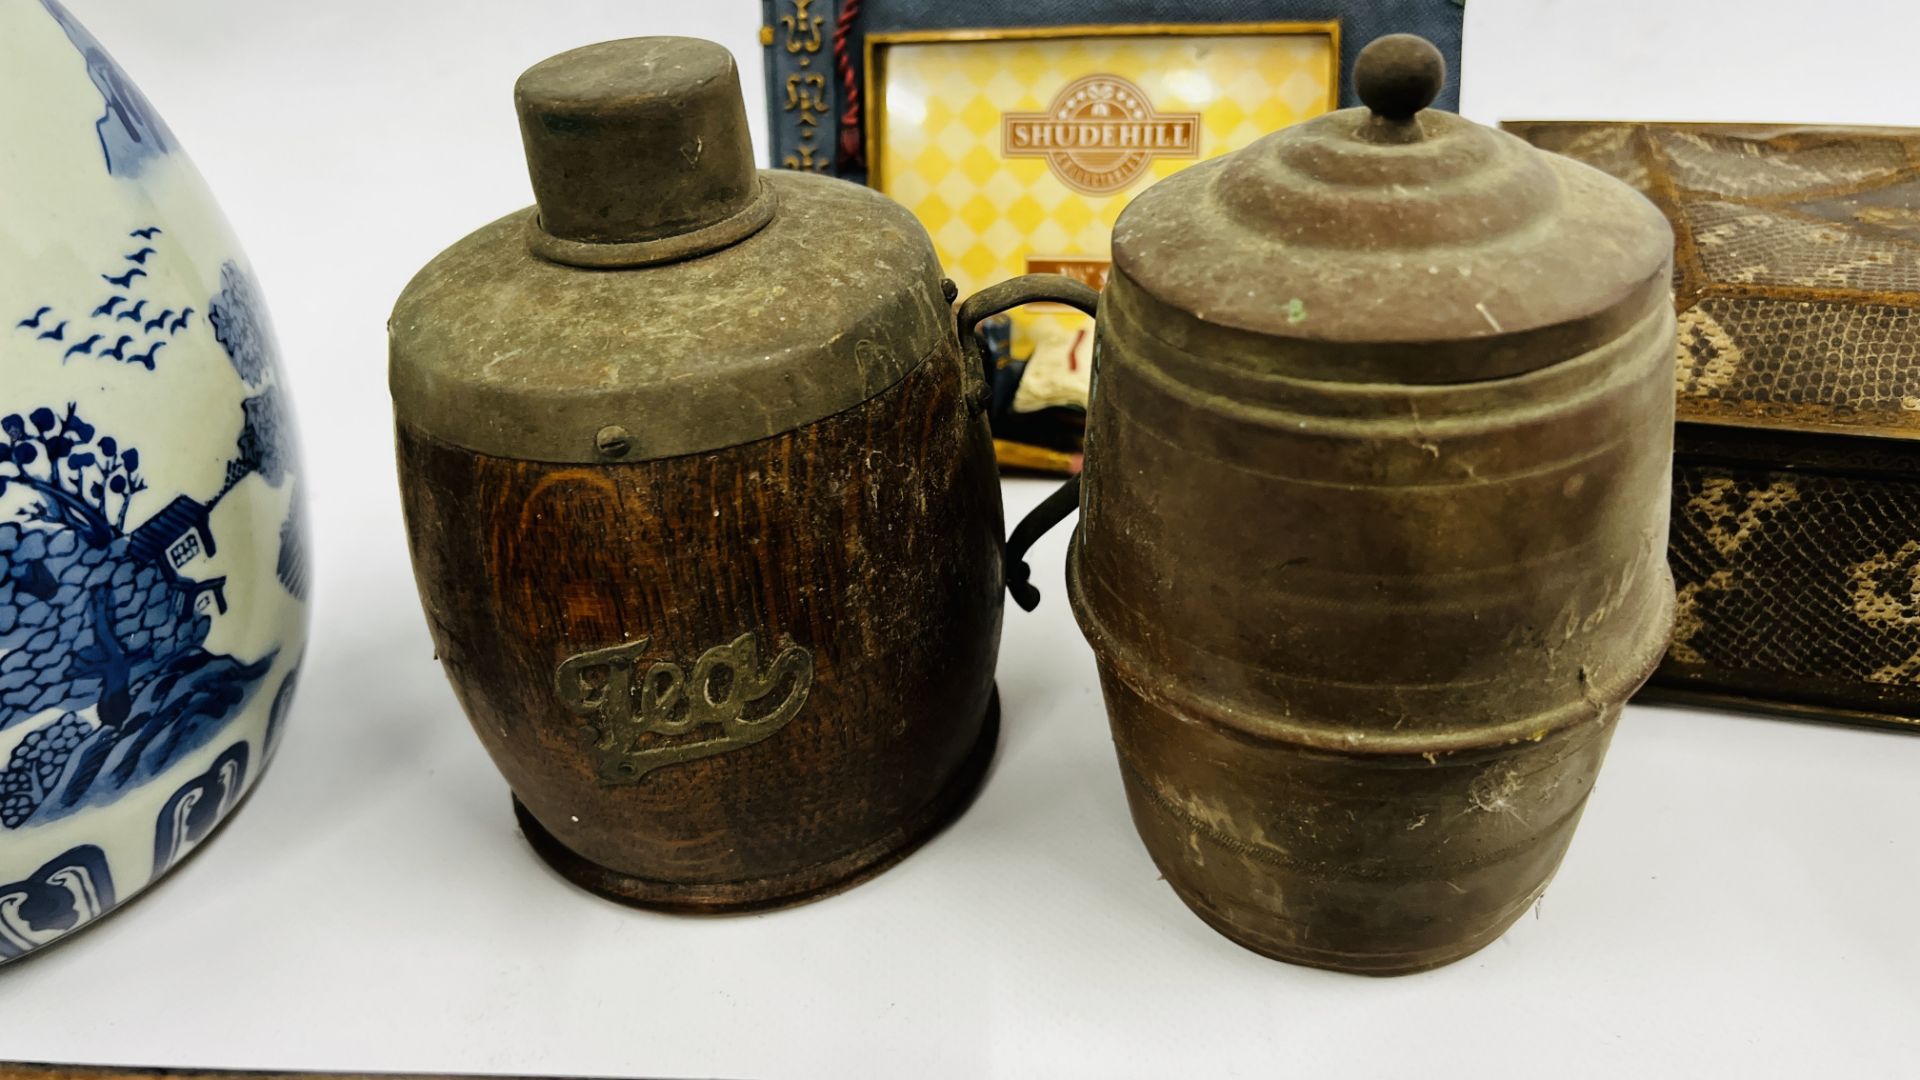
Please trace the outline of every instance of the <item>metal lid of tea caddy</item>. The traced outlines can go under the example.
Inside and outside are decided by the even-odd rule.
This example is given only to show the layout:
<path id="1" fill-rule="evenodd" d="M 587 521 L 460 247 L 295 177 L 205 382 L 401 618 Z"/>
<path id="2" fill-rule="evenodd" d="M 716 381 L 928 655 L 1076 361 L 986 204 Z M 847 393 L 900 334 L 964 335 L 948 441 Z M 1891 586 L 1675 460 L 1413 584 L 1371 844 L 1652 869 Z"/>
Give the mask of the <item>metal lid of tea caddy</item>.
<path id="1" fill-rule="evenodd" d="M 667 262 L 720 248 L 748 237 L 771 220 L 776 195 L 755 170 L 735 63 L 725 48 L 700 39 L 657 37 L 598 43 L 555 56 L 528 69 L 515 84 L 515 98 L 530 176 L 539 211 L 528 237 L 535 252 L 553 261 L 588 267 L 632 267 Z"/>
<path id="2" fill-rule="evenodd" d="M 398 421 L 443 442 L 500 457 L 563 462 L 638 461 L 717 449 L 776 435 L 851 408 L 894 385 L 951 336 L 951 311 L 930 239 L 908 211 L 868 188 L 825 177 L 755 170 L 735 60 L 722 46 L 694 38 L 655 37 L 598 43 L 545 60 L 520 77 L 515 95 L 537 205 L 484 226 L 435 258 L 406 286 L 390 321 L 390 383 Z"/>
<path id="3" fill-rule="evenodd" d="M 1430 42 L 1396 34 L 1371 43 L 1356 60 L 1355 85 L 1365 107 L 1337 111 L 1266 136 L 1245 148 L 1181 171 L 1143 192 L 1118 218 L 1112 238 L 1119 313 L 1132 312 L 1129 323 L 1174 347 L 1252 372 L 1348 382 L 1446 383 L 1515 375 L 1584 352 L 1619 335 L 1670 287 L 1671 231 L 1655 207 L 1631 188 L 1598 172 L 1452 114 L 1427 108 L 1445 85 L 1445 62 Z"/>

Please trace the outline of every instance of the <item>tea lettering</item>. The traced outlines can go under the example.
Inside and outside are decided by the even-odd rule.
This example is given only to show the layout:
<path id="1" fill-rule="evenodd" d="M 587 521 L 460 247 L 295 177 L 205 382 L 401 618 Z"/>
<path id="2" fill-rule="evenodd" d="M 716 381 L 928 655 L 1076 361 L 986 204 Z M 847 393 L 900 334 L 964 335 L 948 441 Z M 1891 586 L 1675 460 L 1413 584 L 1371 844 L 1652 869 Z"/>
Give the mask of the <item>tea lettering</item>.
<path id="1" fill-rule="evenodd" d="M 762 667 L 756 634 L 747 632 L 730 643 L 706 650 L 690 666 L 649 655 L 651 638 L 580 653 L 561 662 L 556 671 L 556 689 L 561 701 L 583 721 L 603 784 L 635 783 L 653 770 L 706 757 L 763 741 L 791 721 L 806 701 L 814 675 L 812 652 L 789 643 Z M 717 734 L 690 742 L 671 738 L 717 729 Z"/>

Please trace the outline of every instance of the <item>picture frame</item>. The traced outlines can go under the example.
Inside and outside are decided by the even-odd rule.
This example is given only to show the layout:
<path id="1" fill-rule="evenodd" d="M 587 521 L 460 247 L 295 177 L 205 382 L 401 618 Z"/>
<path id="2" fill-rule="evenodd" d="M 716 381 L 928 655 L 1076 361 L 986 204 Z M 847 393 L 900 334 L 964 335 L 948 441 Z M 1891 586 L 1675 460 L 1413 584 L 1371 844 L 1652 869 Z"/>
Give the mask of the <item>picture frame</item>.
<path id="1" fill-rule="evenodd" d="M 962 296 L 1021 272 L 1062 272 L 1097 288 L 1104 282 L 1111 225 L 1128 200 L 1161 176 L 1332 108 L 1357 104 L 1347 74 L 1361 46 L 1386 32 L 1415 32 L 1436 42 L 1454 73 L 1435 107 L 1457 108 L 1461 0 L 962 0 L 763 0 L 771 165 L 868 183 L 919 215 Z M 981 324 L 994 366 L 990 416 L 1002 465 L 1051 473 L 1075 473 L 1091 371 L 1091 338 L 1084 315 L 1038 305 Z"/>

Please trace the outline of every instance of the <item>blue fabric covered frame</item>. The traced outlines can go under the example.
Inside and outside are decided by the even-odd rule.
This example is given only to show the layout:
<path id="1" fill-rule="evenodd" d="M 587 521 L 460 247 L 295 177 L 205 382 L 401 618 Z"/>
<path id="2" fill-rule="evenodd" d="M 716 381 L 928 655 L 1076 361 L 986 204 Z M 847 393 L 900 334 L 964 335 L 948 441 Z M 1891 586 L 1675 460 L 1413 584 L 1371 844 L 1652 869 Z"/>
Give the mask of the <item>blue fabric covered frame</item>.
<path id="1" fill-rule="evenodd" d="M 848 81 L 865 98 L 865 37 L 871 33 L 1075 25 L 1178 24 L 1339 21 L 1342 74 L 1349 73 L 1358 50 L 1376 37 L 1393 32 L 1416 32 L 1434 42 L 1448 59 L 1450 78 L 1436 106 L 1457 111 L 1464 0 L 762 0 L 771 164 L 866 181 L 864 124 L 872 119 L 862 107 L 854 124 L 846 123 Z M 1350 79 L 1342 77 L 1342 105 L 1357 105 Z"/>

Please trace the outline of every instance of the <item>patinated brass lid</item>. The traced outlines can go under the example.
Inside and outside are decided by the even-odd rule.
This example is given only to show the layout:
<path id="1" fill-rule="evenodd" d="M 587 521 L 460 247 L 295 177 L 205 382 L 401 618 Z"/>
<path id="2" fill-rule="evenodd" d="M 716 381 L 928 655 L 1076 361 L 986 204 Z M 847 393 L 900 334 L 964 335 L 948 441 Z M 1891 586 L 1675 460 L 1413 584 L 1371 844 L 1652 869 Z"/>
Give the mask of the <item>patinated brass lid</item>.
<path id="1" fill-rule="evenodd" d="M 908 211 L 869 189 L 835 179 L 754 169 L 736 67 L 724 48 L 695 38 L 639 38 L 591 46 L 547 60 L 524 75 L 515 91 L 538 205 L 486 225 L 436 257 L 407 285 L 390 319 L 390 384 L 398 420 L 433 438 L 480 453 L 531 460 L 589 462 L 659 458 L 733 446 L 790 430 L 855 406 L 894 385 L 951 335 L 952 316 L 930 239 Z"/>
<path id="2" fill-rule="evenodd" d="M 1429 42 L 1398 34 L 1369 44 L 1356 62 L 1356 87 L 1366 107 L 1337 111 L 1265 137 L 1244 149 L 1179 172 L 1142 193 L 1118 218 L 1113 236 L 1115 275 L 1128 303 L 1147 309 L 1134 322 L 1177 347 L 1194 348 L 1257 371 L 1329 380 L 1441 383 L 1511 375 L 1545 366 L 1618 335 L 1669 289 L 1670 232 L 1657 209 L 1631 188 L 1601 173 L 1449 113 L 1426 109 L 1445 83 L 1445 63 Z"/>

